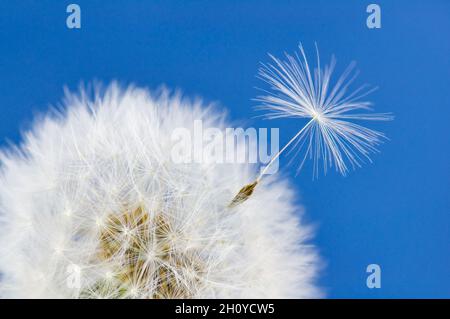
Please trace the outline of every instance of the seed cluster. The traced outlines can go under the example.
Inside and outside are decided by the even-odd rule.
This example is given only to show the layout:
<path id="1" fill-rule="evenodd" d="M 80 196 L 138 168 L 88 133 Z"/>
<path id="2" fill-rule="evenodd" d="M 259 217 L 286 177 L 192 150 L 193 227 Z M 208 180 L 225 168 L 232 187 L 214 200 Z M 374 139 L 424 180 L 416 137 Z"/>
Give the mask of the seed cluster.
<path id="1" fill-rule="evenodd" d="M 182 239 L 181 234 L 175 230 L 167 214 L 158 213 L 151 216 L 142 205 L 135 209 L 126 211 L 120 214 L 111 214 L 100 232 L 97 262 L 111 266 L 111 271 L 107 276 L 96 283 L 82 294 L 86 298 L 98 297 L 119 298 L 134 298 L 138 297 L 159 299 L 166 298 L 192 298 L 195 293 L 194 287 L 199 287 L 199 279 L 202 272 L 201 259 L 197 251 L 187 250 L 180 250 L 177 246 L 177 241 Z"/>

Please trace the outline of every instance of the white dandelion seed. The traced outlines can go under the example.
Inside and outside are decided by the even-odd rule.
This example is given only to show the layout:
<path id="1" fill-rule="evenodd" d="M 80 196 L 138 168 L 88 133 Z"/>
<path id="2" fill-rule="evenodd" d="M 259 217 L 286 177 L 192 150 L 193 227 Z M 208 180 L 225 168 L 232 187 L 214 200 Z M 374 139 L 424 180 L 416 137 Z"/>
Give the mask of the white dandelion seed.
<path id="1" fill-rule="evenodd" d="M 272 158 L 272 162 L 292 144 L 292 149 L 297 149 L 296 154 L 303 153 L 297 173 L 299 172 L 308 157 L 313 159 L 313 173 L 316 177 L 322 160 L 324 172 L 330 167 L 334 166 L 338 172 L 344 175 L 349 171 L 349 165 L 353 168 L 360 167 L 363 161 L 371 161 L 370 154 L 377 151 L 377 147 L 386 136 L 382 133 L 362 126 L 351 121 L 366 120 L 384 121 L 393 119 L 390 113 L 377 113 L 357 112 L 370 110 L 372 103 L 362 99 L 376 89 L 366 85 L 361 86 L 355 90 L 349 92 L 349 86 L 356 79 L 358 72 L 354 71 L 354 63 L 350 64 L 333 86 L 331 77 L 337 62 L 333 55 L 330 64 L 321 69 L 319 53 L 316 45 L 317 61 L 317 66 L 312 73 L 304 49 L 300 43 L 301 58 L 297 53 L 293 56 L 286 54 L 286 60 L 283 61 L 271 55 L 274 64 L 263 65 L 259 73 L 259 77 L 270 85 L 273 92 L 263 96 L 259 96 L 256 100 L 262 103 L 257 109 L 270 111 L 264 116 L 269 119 L 280 118 L 305 118 L 310 120 L 298 132 L 281 150 L 277 155 Z M 265 172 L 271 163 L 259 174 L 258 181 Z"/>
<path id="2" fill-rule="evenodd" d="M 274 64 L 263 64 L 259 72 L 259 77 L 270 85 L 273 92 L 266 91 L 267 95 L 256 98 L 261 104 L 255 108 L 269 112 L 263 116 L 269 119 L 282 118 L 304 118 L 310 120 L 295 135 L 269 162 L 253 182 L 244 186 L 233 199 L 230 206 L 234 207 L 248 199 L 269 168 L 282 153 L 291 147 L 291 151 L 296 150 L 294 158 L 299 155 L 301 159 L 297 171 L 298 175 L 308 157 L 313 160 L 313 178 L 318 175 L 320 162 L 322 162 L 324 173 L 333 165 L 343 176 L 349 171 L 349 165 L 354 168 L 359 167 L 365 161 L 371 162 L 370 154 L 378 151 L 376 147 L 386 138 L 383 133 L 370 129 L 353 122 L 360 120 L 384 121 L 393 119 L 391 113 L 374 113 L 360 112 L 370 110 L 372 103 L 362 99 L 376 89 L 365 85 L 349 93 L 349 87 L 358 75 L 354 70 L 355 63 L 350 64 L 333 86 L 331 78 L 337 61 L 332 57 L 331 62 L 322 69 L 320 63 L 319 53 L 316 45 L 317 67 L 311 72 L 304 49 L 300 43 L 301 58 L 297 53 L 293 56 L 286 54 L 286 61 L 281 60 L 270 54 Z"/>
<path id="3" fill-rule="evenodd" d="M 312 230 L 300 223 L 300 208 L 295 205 L 294 196 L 286 181 L 278 181 L 274 178 L 260 187 L 258 194 L 244 204 L 231 210 L 228 205 L 235 189 L 255 173 L 251 167 L 239 164 L 221 165 L 208 160 L 201 163 L 175 164 L 171 157 L 171 133 L 175 128 L 184 127 L 192 131 L 194 121 L 201 119 L 205 126 L 226 128 L 222 115 L 207 109 L 199 102 L 191 102 L 176 95 L 171 96 L 166 92 L 151 95 L 147 90 L 131 88 L 124 91 L 113 85 L 102 94 L 98 93 L 92 100 L 87 94 L 67 95 L 65 110 L 39 119 L 18 148 L 0 151 L 0 296 L 31 298 L 278 298 L 318 297 L 322 294 L 314 283 L 319 264 L 314 248 L 307 243 Z M 238 145 L 238 152 L 245 152 L 245 145 Z"/>

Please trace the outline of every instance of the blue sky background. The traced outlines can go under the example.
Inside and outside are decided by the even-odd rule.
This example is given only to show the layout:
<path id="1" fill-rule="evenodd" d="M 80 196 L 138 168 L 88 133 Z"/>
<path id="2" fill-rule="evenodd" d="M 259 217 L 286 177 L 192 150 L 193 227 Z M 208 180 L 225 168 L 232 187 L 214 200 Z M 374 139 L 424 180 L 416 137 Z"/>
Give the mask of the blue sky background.
<path id="1" fill-rule="evenodd" d="M 355 59 L 361 72 L 360 83 L 368 82 L 381 87 L 371 98 L 379 112 L 395 112 L 396 121 L 375 126 L 386 132 L 391 141 L 381 147 L 381 153 L 374 156 L 374 162 L 344 178 L 334 172 L 312 183 L 310 170 L 294 179 L 295 165 L 288 168 L 286 156 L 280 164 L 296 186 L 307 209 L 308 220 L 318 225 L 315 242 L 327 264 L 319 281 L 331 298 L 450 297 L 450 171 L 449 167 L 450 137 L 450 1 L 376 1 L 382 8 L 382 29 L 370 31 L 365 25 L 367 1 L 214 1 L 130 1 L 76 0 L 82 11 L 82 30 L 66 29 L 66 7 L 71 1 L 1 1 L 0 6 L 0 142 L 4 145 L 7 140 L 19 141 L 19 129 L 27 127 L 34 114 L 61 100 L 64 84 L 75 90 L 80 81 L 119 79 L 123 83 L 133 83 L 154 88 L 163 83 L 172 88 L 181 88 L 187 95 L 198 95 L 228 107 L 232 120 L 247 120 L 247 125 L 257 127 L 280 127 L 281 143 L 287 142 L 303 122 L 293 120 L 265 121 L 253 118 L 252 99 L 258 92 L 253 88 L 261 85 L 255 76 L 260 61 L 267 61 L 267 52 L 278 54 L 295 51 L 300 40 L 312 54 L 316 40 L 324 62 L 333 52 L 338 58 L 338 71 Z M 366 265 L 376 263 L 382 267 L 382 288 L 370 290 L 366 286 Z"/>

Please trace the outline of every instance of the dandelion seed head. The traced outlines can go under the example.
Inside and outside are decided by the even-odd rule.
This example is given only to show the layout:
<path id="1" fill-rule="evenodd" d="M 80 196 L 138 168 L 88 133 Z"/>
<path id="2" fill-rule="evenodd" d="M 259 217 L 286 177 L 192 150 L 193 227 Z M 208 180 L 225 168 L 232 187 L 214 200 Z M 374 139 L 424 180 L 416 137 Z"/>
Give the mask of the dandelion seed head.
<path id="1" fill-rule="evenodd" d="M 256 173 L 251 166 L 239 164 L 221 165 L 212 161 L 179 164 L 171 161 L 171 133 L 182 126 L 192 133 L 194 120 L 202 120 L 205 126 L 225 129 L 227 125 L 223 114 L 199 101 L 191 101 L 178 94 L 170 94 L 166 89 L 156 93 L 132 87 L 123 90 L 114 84 L 104 90 L 99 90 L 92 96 L 83 90 L 78 94 L 67 94 L 64 109 L 37 120 L 31 131 L 25 133 L 23 143 L 16 148 L 0 150 L 0 297 L 36 298 L 296 298 L 321 296 L 321 290 L 314 284 L 320 262 L 314 249 L 310 244 L 311 229 L 301 222 L 301 211 L 287 182 L 276 178 L 259 186 L 258 191 L 249 200 L 232 208 L 228 206 L 236 190 Z M 246 154 L 245 143 L 235 150 Z"/>

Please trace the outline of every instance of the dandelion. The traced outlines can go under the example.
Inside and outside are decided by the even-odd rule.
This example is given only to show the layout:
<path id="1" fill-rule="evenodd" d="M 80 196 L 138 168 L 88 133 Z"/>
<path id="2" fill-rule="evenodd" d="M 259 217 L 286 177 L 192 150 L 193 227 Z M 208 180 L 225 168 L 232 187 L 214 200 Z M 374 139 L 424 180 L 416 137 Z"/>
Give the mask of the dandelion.
<path id="1" fill-rule="evenodd" d="M 227 206 L 235 188 L 255 173 L 250 165 L 223 165 L 211 162 L 176 164 L 171 157 L 172 141 L 171 134 L 175 128 L 183 127 L 193 131 L 194 121 L 201 119 L 206 126 L 225 128 L 226 122 L 220 112 L 163 90 L 159 94 L 132 87 L 124 90 L 113 84 L 104 91 L 98 90 L 93 99 L 84 91 L 77 95 L 68 93 L 64 108 L 37 120 L 32 129 L 25 133 L 22 145 L 0 151 L 0 297 L 42 298 L 297 298 L 322 296 L 314 282 L 319 264 L 316 252 L 308 242 L 312 230 L 300 222 L 301 211 L 287 182 L 273 177 L 273 182 L 262 185 L 252 199 L 232 210 Z M 245 152 L 245 144 L 238 146 L 238 152 Z"/>
<path id="2" fill-rule="evenodd" d="M 365 127 L 354 122 L 360 120 L 379 121 L 392 120 L 392 115 L 388 113 L 369 113 L 372 103 L 363 99 L 377 88 L 366 85 L 361 86 L 353 91 L 349 91 L 349 86 L 356 78 L 359 73 L 354 70 L 355 64 L 351 63 L 333 85 L 331 77 L 337 63 L 333 56 L 330 63 L 321 68 L 319 53 L 316 45 L 317 67 L 312 71 L 301 43 L 299 47 L 301 57 L 296 53 L 294 57 L 286 53 L 286 60 L 281 60 L 271 55 L 274 64 L 263 64 L 259 72 L 259 78 L 269 84 L 272 90 L 267 95 L 259 96 L 256 100 L 261 103 L 257 109 L 269 112 L 264 117 L 269 119 L 282 118 L 292 118 L 307 119 L 308 121 L 282 149 L 277 153 L 260 173 L 253 183 L 244 186 L 232 201 L 231 207 L 244 201 L 249 197 L 272 163 L 285 151 L 291 147 L 300 158 L 300 163 L 296 174 L 301 170 L 307 158 L 311 158 L 313 162 L 313 176 L 317 176 L 322 162 L 324 173 L 332 166 L 344 176 L 350 168 L 360 167 L 364 161 L 371 161 L 370 154 L 377 151 L 377 146 L 386 138 L 383 133 Z"/>

